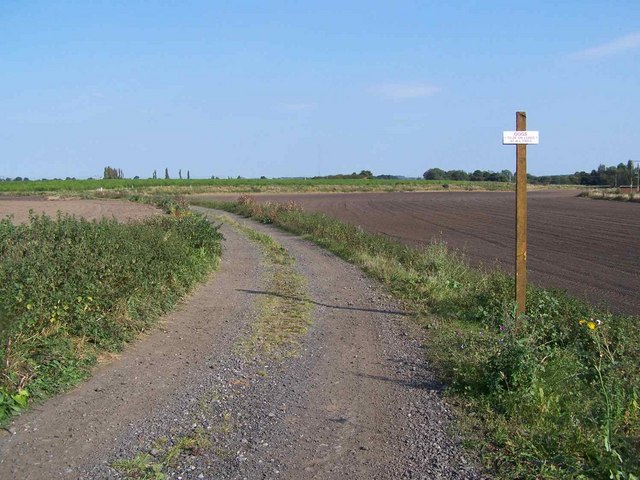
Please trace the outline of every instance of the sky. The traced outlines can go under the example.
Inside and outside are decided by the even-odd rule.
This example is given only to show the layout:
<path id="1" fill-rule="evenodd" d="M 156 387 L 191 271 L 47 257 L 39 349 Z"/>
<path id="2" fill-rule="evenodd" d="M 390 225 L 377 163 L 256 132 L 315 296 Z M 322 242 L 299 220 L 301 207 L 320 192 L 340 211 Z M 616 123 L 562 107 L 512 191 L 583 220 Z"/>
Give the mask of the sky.
<path id="1" fill-rule="evenodd" d="M 473 170 L 515 170 L 515 147 L 501 145 L 502 131 L 515 129 L 515 111 L 527 112 L 527 129 L 540 131 L 540 144 L 527 147 L 528 171 L 535 175 L 565 174 L 640 159 L 640 0 L 472 1 L 306 1 L 0 0 L 0 178 L 101 178 L 105 165 L 122 169 L 125 176 L 147 178 L 156 170 L 159 176 L 190 172 L 191 178 L 230 177 L 304 177 L 361 171 L 417 177 L 430 168 Z"/>

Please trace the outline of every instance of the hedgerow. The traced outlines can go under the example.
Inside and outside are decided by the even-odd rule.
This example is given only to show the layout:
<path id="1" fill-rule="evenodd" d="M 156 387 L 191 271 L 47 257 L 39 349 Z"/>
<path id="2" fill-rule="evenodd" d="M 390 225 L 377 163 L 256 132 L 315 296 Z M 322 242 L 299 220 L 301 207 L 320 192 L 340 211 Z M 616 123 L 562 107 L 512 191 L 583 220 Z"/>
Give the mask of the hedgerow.
<path id="1" fill-rule="evenodd" d="M 110 219 L 91 221 L 60 214 L 55 219 L 32 214 L 27 224 L 14 225 L 9 218 L 0 221 L 0 422 L 26 405 L 26 398 L 42 398 L 67 388 L 85 377 L 101 352 L 118 350 L 128 341 L 147 328 L 215 267 L 220 254 L 221 234 L 204 217 L 188 214 L 154 217 L 138 223 L 122 224 Z"/>

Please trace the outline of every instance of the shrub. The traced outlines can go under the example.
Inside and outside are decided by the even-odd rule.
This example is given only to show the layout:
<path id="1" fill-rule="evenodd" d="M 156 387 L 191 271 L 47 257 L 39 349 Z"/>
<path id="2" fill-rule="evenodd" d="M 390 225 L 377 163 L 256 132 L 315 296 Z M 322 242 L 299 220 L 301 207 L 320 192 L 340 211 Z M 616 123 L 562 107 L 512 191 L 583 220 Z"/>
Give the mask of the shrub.
<path id="1" fill-rule="evenodd" d="M 33 397 L 42 397 L 66 388 L 85 376 L 99 351 L 120 349 L 124 343 L 149 326 L 162 313 L 167 311 L 198 281 L 214 267 L 219 256 L 221 236 L 217 229 L 202 217 L 195 215 L 153 217 L 135 224 L 121 224 L 109 219 L 92 222 L 61 214 L 55 219 L 32 214 L 27 225 L 14 225 L 7 219 L 0 221 L 0 387 L 0 409 L 7 411 L 15 406 L 15 396 L 24 391 Z"/>

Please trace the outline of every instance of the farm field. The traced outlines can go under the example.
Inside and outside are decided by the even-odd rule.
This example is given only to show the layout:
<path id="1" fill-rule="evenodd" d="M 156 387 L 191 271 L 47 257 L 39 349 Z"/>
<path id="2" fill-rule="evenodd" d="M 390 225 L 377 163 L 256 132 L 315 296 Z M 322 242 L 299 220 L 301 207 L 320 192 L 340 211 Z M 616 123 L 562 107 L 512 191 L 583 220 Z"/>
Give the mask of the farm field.
<path id="1" fill-rule="evenodd" d="M 530 191 L 528 205 L 528 269 L 530 281 L 541 286 L 565 289 L 571 294 L 610 308 L 614 313 L 640 314 L 640 253 L 637 248 L 640 237 L 640 211 L 636 204 L 595 201 L 577 197 L 577 192 L 570 190 Z M 425 244 L 435 239 L 444 241 L 452 248 L 464 250 L 473 264 L 496 265 L 508 271 L 512 269 L 514 252 L 515 196 L 513 192 L 405 192 L 401 193 L 305 194 L 254 195 L 257 201 L 297 202 L 307 211 L 325 213 L 344 221 L 359 225 L 367 231 L 384 234 L 411 245 Z M 198 196 L 214 200 L 236 199 L 234 195 Z"/>
<path id="2" fill-rule="evenodd" d="M 98 220 L 102 218 L 115 218 L 119 221 L 132 221 L 141 220 L 150 216 L 163 214 L 161 210 L 152 206 L 123 200 L 107 199 L 96 200 L 64 199 L 48 200 L 44 197 L 33 196 L 27 197 L 6 197 L 0 196 L 0 220 L 11 215 L 13 223 L 23 223 L 28 221 L 30 209 L 35 214 L 45 214 L 51 217 L 55 217 L 58 211 L 85 218 L 89 220 Z"/>
<path id="3" fill-rule="evenodd" d="M 445 189 L 441 180 L 379 179 L 340 179 L 318 178 L 252 179 L 237 178 L 233 179 L 108 179 L 62 180 L 6 181 L 0 183 L 0 193 L 16 195 L 29 194 L 35 192 L 56 192 L 70 194 L 92 191 L 127 191 L 131 192 L 140 191 L 170 194 L 181 194 L 215 192 L 223 193 L 228 192 L 319 192 L 386 191 L 428 191 Z M 447 181 L 446 189 L 476 190 L 510 190 L 514 185 L 504 182 L 472 181 Z"/>

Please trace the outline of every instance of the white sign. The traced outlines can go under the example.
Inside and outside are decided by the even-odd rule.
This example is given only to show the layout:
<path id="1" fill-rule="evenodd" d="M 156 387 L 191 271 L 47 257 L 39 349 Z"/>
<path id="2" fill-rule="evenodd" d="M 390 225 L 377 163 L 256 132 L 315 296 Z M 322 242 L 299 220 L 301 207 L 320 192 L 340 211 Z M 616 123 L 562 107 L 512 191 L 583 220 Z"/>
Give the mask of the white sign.
<path id="1" fill-rule="evenodd" d="M 503 131 L 503 145 L 526 144 L 539 144 L 539 131 Z"/>

